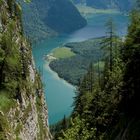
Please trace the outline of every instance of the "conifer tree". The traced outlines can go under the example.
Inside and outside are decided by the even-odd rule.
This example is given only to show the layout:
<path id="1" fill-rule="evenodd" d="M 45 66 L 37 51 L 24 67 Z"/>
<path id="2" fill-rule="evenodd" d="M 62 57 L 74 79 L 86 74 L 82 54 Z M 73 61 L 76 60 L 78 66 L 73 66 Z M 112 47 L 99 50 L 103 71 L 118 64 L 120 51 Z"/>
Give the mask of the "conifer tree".
<path id="1" fill-rule="evenodd" d="M 88 88 L 87 86 L 87 92 L 88 90 L 91 94 L 93 92 L 94 82 L 94 77 L 95 79 L 94 74 L 94 67 L 92 61 L 89 66 L 89 68 L 87 74 L 87 84 Z"/>
<path id="2" fill-rule="evenodd" d="M 111 19 L 110 18 L 106 24 L 106 31 L 107 29 L 106 34 L 105 38 L 104 38 L 102 43 L 100 44 L 102 44 L 102 48 L 104 49 L 106 53 L 105 52 L 107 58 L 108 56 L 109 59 L 110 71 L 112 71 L 113 63 L 113 56 L 114 58 L 113 53 L 114 47 L 116 35 L 115 30 L 115 25 L 112 18 Z"/>
<path id="3" fill-rule="evenodd" d="M 63 130 L 67 129 L 67 125 L 66 116 L 64 114 L 64 117 L 62 121 L 62 128 Z"/>

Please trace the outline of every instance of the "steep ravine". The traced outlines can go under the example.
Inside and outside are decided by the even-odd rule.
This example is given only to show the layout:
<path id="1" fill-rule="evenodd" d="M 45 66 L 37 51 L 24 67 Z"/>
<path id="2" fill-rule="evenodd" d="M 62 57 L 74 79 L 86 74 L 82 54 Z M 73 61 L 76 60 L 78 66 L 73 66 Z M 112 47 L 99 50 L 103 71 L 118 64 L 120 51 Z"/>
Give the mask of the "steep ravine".
<path id="1" fill-rule="evenodd" d="M 50 140 L 51 136 L 48 125 L 48 110 L 45 101 L 44 94 L 40 77 L 35 69 L 34 62 L 29 44 L 25 38 L 22 32 L 21 21 L 21 7 L 15 1 L 7 0 L 0 0 L 0 59 L 0 140 Z"/>

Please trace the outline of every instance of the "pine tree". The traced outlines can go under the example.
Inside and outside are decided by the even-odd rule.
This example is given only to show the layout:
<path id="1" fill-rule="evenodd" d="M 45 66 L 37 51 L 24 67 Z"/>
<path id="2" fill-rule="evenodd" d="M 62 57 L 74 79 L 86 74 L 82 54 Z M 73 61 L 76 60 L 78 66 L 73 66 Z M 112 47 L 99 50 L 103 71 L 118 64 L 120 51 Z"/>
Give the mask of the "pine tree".
<path id="1" fill-rule="evenodd" d="M 75 92 L 76 96 L 75 94 L 74 100 L 73 107 L 74 105 L 73 114 L 74 117 L 78 115 L 76 114 L 82 114 L 83 110 L 82 102 L 81 101 L 81 97 L 84 93 L 84 89 L 81 85 L 81 80 L 79 80 L 77 88 Z"/>
<path id="2" fill-rule="evenodd" d="M 65 114 L 64 117 L 62 121 L 62 129 L 65 130 L 67 129 L 67 122 Z"/>
<path id="3" fill-rule="evenodd" d="M 115 29 L 115 25 L 112 18 L 111 19 L 110 18 L 106 24 L 106 30 L 107 30 L 105 38 L 104 37 L 102 44 L 101 42 L 102 47 L 105 51 L 106 57 L 110 58 L 109 59 L 110 71 L 112 71 L 113 64 L 113 60 L 114 56 L 113 57 L 114 46 L 115 42 L 116 44 L 115 40 L 116 36 Z"/>
<path id="4" fill-rule="evenodd" d="M 86 79 L 87 83 L 87 92 L 88 90 L 91 94 L 93 92 L 94 84 L 94 79 L 95 79 L 94 75 L 95 77 L 94 72 L 94 67 L 92 62 L 91 62 L 88 69 L 87 76 L 87 81 Z"/>

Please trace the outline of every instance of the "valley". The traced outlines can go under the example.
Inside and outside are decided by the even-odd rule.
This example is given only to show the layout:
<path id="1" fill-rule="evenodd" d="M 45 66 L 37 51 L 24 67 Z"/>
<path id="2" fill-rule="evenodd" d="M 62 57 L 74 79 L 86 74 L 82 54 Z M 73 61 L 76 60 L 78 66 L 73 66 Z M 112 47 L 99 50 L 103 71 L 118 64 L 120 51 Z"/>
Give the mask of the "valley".
<path id="1" fill-rule="evenodd" d="M 121 36 L 126 34 L 127 27 L 128 21 L 128 17 L 121 14 L 94 14 L 92 17 L 88 18 L 88 22 L 87 26 L 86 26 L 81 29 L 74 32 L 66 35 L 64 34 L 57 37 L 53 37 L 49 39 L 45 40 L 44 40 L 33 45 L 33 53 L 36 65 L 36 66 L 41 72 L 43 82 L 45 85 L 45 90 L 46 96 L 49 112 L 49 120 L 50 124 L 54 124 L 60 120 L 65 116 L 63 115 L 69 116 L 74 108 L 71 107 L 73 103 L 73 98 L 75 95 L 75 87 L 72 86 L 66 83 L 65 81 L 58 77 L 58 75 L 51 70 L 48 66 L 48 62 L 43 58 L 48 54 L 52 53 L 53 50 L 59 47 L 63 47 L 65 43 L 66 44 L 72 42 L 79 42 L 87 40 L 91 38 L 97 38 L 105 35 L 105 24 L 110 17 L 114 17 L 113 18 L 119 30 L 118 33 Z M 63 73 L 64 71 L 68 72 L 72 70 L 70 69 L 67 71 L 65 67 L 64 67 L 60 67 L 61 70 L 63 68 Z M 84 70 L 84 74 L 86 71 L 87 65 L 86 65 Z M 90 45 L 86 45 L 90 48 L 93 47 Z M 64 60 L 68 66 L 67 60 Z M 72 66 L 72 68 L 75 67 L 76 69 L 76 66 Z M 76 63 L 79 63 L 79 59 L 78 62 Z M 75 76 L 75 71 L 74 74 Z"/>
<path id="2" fill-rule="evenodd" d="M 140 105 L 140 48 L 140 0 L 48 0 L 0 0 L 0 140 L 140 140 L 140 113 L 138 109 Z"/>
<path id="3" fill-rule="evenodd" d="M 78 85 L 80 79 L 81 81 L 83 77 L 87 72 L 87 70 L 90 64 L 90 63 L 94 63 L 96 65 L 98 62 L 99 60 L 101 63 L 103 56 L 103 52 L 101 49 L 101 43 L 103 38 L 99 38 L 95 39 L 91 39 L 86 41 L 75 43 L 68 43 L 58 49 L 57 47 L 53 52 L 52 50 L 52 56 L 56 57 L 57 59 L 51 61 L 49 65 L 52 70 L 58 73 L 59 77 L 63 78 L 64 79 L 73 85 Z M 69 55 L 69 52 L 65 52 L 65 55 L 69 57 L 63 57 L 62 50 L 61 48 L 65 48 L 63 47 L 70 49 L 71 52 L 75 54 L 76 55 Z M 57 52 L 57 54 L 62 54 L 57 57 L 56 54 L 56 50 Z M 97 72 L 97 66 L 95 71 Z"/>

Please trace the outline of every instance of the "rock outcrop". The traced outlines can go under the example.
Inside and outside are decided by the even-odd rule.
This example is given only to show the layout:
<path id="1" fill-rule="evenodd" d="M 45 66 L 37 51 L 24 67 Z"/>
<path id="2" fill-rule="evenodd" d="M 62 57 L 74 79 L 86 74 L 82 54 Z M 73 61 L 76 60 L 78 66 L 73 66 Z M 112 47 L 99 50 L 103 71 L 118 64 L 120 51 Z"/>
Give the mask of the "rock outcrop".
<path id="1" fill-rule="evenodd" d="M 48 121 L 48 112 L 47 107 L 45 101 L 44 94 L 41 81 L 39 75 L 35 69 L 34 62 L 31 51 L 30 45 L 24 36 L 23 33 L 21 18 L 21 9 L 20 5 L 13 0 L 0 0 L 0 59 L 0 140 L 51 140 L 51 135 L 49 130 Z"/>

